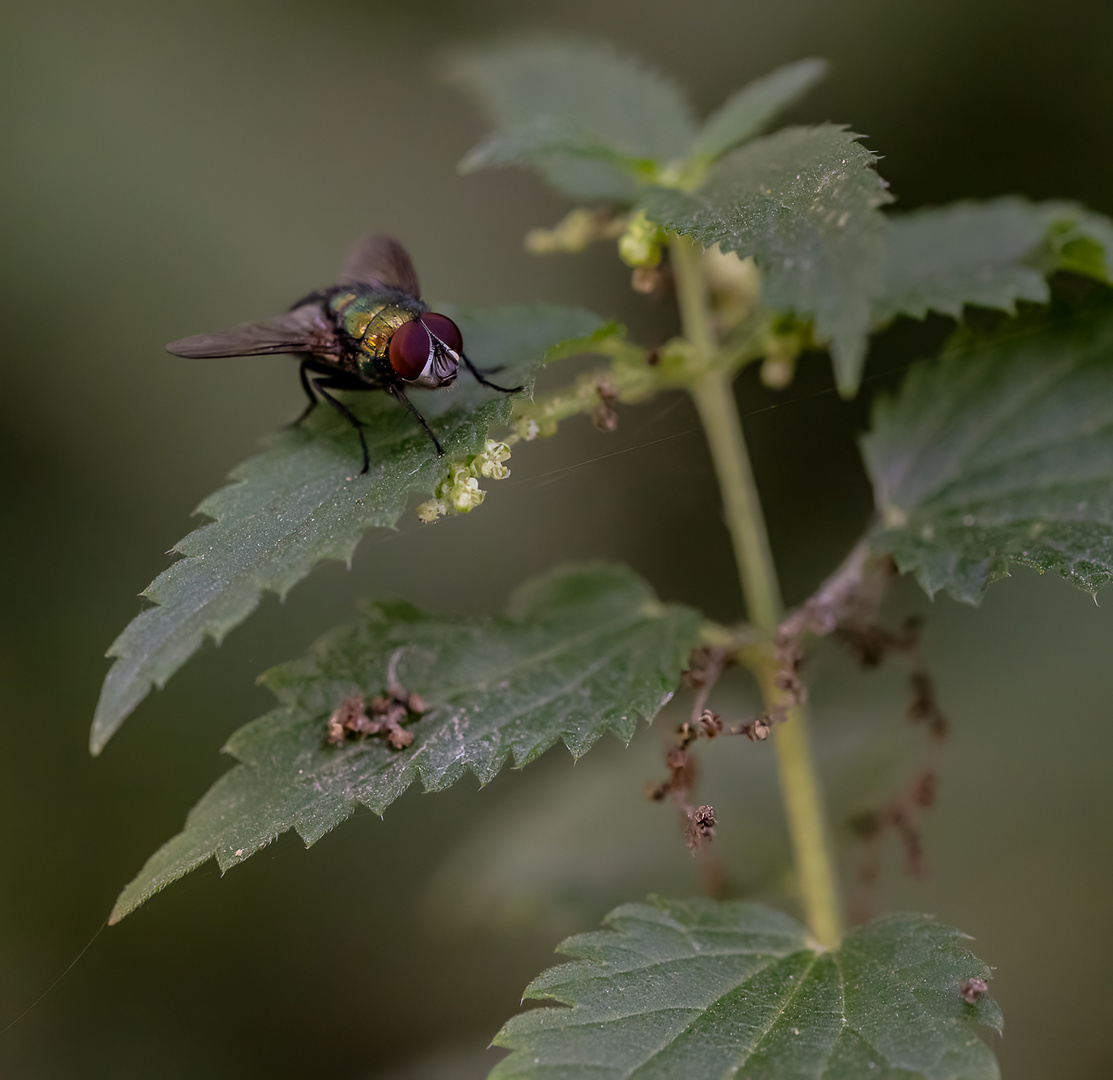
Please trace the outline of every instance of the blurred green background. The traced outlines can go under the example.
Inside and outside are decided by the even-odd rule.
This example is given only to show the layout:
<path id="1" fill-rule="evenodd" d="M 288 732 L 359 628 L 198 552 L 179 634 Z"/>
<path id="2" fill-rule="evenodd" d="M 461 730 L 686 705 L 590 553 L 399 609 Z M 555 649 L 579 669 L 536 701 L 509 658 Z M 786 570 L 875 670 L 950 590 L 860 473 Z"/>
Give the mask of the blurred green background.
<path id="1" fill-rule="evenodd" d="M 850 122 L 877 151 L 901 207 L 1007 192 L 1073 198 L 1112 213 L 1113 7 L 1106 0 L 698 1 L 536 0 L 96 3 L 7 0 L 0 11 L 0 208 L 4 378 L 0 404 L 0 694 L 5 722 L 0 774 L 0 1027 L 11 1022 L 64 970 L 102 923 L 116 894 L 224 768 L 222 740 L 271 704 L 253 677 L 352 615 L 357 597 L 402 597 L 439 609 L 496 610 L 521 580 L 559 561 L 596 556 L 627 560 L 665 595 L 731 619 L 741 606 L 710 467 L 691 409 L 676 398 L 625 411 L 615 436 L 572 422 L 557 440 L 520 447 L 481 511 L 469 517 L 367 537 L 350 570 L 327 564 L 280 604 L 272 597 L 218 649 L 209 648 L 141 708 L 97 761 L 86 754 L 87 731 L 111 641 L 140 607 L 135 595 L 168 563 L 165 551 L 195 524 L 188 513 L 265 434 L 297 413 L 301 397 L 291 360 L 186 361 L 166 356 L 164 342 L 271 313 L 330 279 L 347 244 L 366 230 L 392 231 L 410 247 L 428 296 L 473 305 L 547 301 L 582 304 L 626 321 L 648 342 L 671 333 L 670 311 L 630 292 L 627 272 L 604 245 L 575 260 L 526 256 L 523 232 L 558 219 L 566 207 L 523 172 L 457 176 L 455 162 L 484 131 L 482 118 L 438 76 L 448 47 L 527 29 L 605 36 L 677 77 L 705 111 L 745 80 L 802 55 L 829 56 L 833 75 L 792 117 Z M 307 852 L 289 835 L 222 880 L 211 863 L 99 938 L 45 1000 L 0 1037 L 0 1075 L 10 1078 L 481 1076 L 497 1055 L 482 1050 L 562 935 L 591 927 L 609 906 L 652 890 L 679 895 L 700 889 L 700 869 L 683 850 L 671 811 L 642 801 L 642 784 L 662 774 L 660 740 L 676 713 L 630 745 L 601 747 L 574 769 L 562 749 L 477 793 L 474 780 L 431 798 L 412 791 L 384 819 L 363 813 Z M 999 1055 L 1008 1080 L 1113 1076 L 1107 1017 L 1113 998 L 1109 669 L 1113 614 L 1061 582 L 1020 572 L 976 611 L 900 587 L 893 609 L 928 612 L 926 651 L 953 728 L 936 808 L 925 822 L 929 876 L 911 882 L 890 849 L 874 905 L 927 910 L 973 934 L 1007 1018 Z M 788 600 L 802 600 L 862 530 L 871 503 L 854 444 L 872 396 L 939 338 L 943 324 L 897 328 L 876 345 L 863 400 L 844 405 L 831 393 L 827 359 L 810 357 L 792 388 L 773 396 L 745 376 L 739 390 Z M 827 650 L 813 667 L 815 724 L 837 822 L 896 783 L 914 753 L 901 718 L 907 695 L 899 670 L 865 678 Z M 720 856 L 737 888 L 784 902 L 785 843 L 768 748 L 744 743 L 710 754 L 702 794 L 720 808 Z M 722 689 L 721 710 L 748 708 L 742 682 Z"/>

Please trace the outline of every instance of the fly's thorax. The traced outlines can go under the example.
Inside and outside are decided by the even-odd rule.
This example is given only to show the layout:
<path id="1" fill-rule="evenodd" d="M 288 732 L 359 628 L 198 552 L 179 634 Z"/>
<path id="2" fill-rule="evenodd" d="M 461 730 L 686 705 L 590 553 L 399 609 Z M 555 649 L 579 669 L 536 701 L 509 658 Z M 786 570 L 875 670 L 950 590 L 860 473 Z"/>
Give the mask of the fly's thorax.
<path id="1" fill-rule="evenodd" d="M 390 341 L 396 331 L 425 310 L 425 304 L 405 294 L 372 293 L 355 287 L 336 291 L 329 299 L 329 306 L 342 330 L 357 345 L 359 369 L 369 375 L 378 373 L 386 357 Z"/>

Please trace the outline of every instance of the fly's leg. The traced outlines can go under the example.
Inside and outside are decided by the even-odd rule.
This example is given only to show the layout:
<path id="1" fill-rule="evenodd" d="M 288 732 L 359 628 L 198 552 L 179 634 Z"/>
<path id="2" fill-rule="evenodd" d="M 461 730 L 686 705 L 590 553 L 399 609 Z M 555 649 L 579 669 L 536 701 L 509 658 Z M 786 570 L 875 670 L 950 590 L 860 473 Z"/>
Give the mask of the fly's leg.
<path id="1" fill-rule="evenodd" d="M 369 451 L 363 431 L 363 424 L 345 405 L 328 393 L 328 388 L 346 388 L 342 383 L 339 387 L 333 380 L 323 379 L 312 379 L 312 386 L 328 404 L 332 406 L 357 432 L 361 444 L 363 459 L 363 466 L 359 475 L 365 475 L 369 470 Z"/>
<path id="2" fill-rule="evenodd" d="M 469 370 L 474 377 L 480 384 L 499 391 L 507 393 L 512 393 L 524 389 L 524 386 L 508 387 L 500 386 L 488 380 L 480 370 L 461 352 L 461 357 Z"/>
<path id="3" fill-rule="evenodd" d="M 422 415 L 405 394 L 402 388 L 396 384 L 388 387 L 389 391 L 405 405 L 421 425 L 432 441 L 439 455 L 444 455 L 444 449 Z"/>
<path id="4" fill-rule="evenodd" d="M 308 399 L 308 404 L 296 420 L 292 422 L 291 427 L 298 427 L 304 421 L 317 405 L 318 399 L 311 386 L 307 373 L 311 361 L 303 360 L 299 368 L 299 375 L 302 387 Z"/>

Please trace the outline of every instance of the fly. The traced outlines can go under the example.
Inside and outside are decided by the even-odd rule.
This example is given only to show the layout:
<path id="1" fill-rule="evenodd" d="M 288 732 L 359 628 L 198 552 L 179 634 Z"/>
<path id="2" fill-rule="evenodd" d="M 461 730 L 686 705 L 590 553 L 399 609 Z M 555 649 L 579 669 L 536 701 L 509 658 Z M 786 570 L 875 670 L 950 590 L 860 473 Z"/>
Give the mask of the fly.
<path id="1" fill-rule="evenodd" d="M 302 423 L 322 398 L 350 424 L 359 436 L 363 457 L 361 475 L 369 472 L 370 456 L 361 421 L 330 391 L 382 390 L 396 397 L 414 416 L 441 455 L 444 449 L 422 415 L 405 394 L 405 385 L 434 388 L 451 386 L 462 362 L 480 384 L 508 394 L 523 389 L 492 384 L 464 353 L 461 331 L 446 315 L 431 312 L 421 298 L 416 272 L 404 247 L 392 237 L 373 235 L 359 241 L 340 268 L 338 284 L 302 298 L 284 314 L 262 323 L 244 323 L 222 332 L 192 336 L 167 345 L 168 353 L 192 359 L 269 354 L 301 354 L 300 379 L 309 403 L 294 425 Z"/>

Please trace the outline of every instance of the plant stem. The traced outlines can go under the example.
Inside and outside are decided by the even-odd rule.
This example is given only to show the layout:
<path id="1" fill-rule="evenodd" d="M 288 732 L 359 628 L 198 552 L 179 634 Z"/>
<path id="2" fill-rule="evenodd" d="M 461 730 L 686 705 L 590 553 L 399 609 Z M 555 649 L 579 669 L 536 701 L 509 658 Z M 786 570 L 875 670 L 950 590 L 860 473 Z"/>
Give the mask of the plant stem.
<path id="1" fill-rule="evenodd" d="M 837 948 L 842 937 L 841 907 L 834 864 L 830 849 L 825 810 L 819 778 L 813 758 L 806 710 L 798 706 L 788 708 L 785 722 L 775 726 L 772 733 L 777 755 L 779 776 L 807 922 L 817 941 L 827 948 Z M 776 688 L 763 678 L 765 701 L 776 701 Z"/>
<path id="2" fill-rule="evenodd" d="M 728 374 L 712 368 L 692 386 L 691 390 L 711 451 L 724 503 L 725 518 L 731 536 L 750 623 L 770 636 L 775 632 L 782 614 L 782 603 L 758 495 L 734 399 L 732 384 Z"/>
<path id="3" fill-rule="evenodd" d="M 716 346 L 702 269 L 702 249 L 683 236 L 670 244 L 683 330 L 695 353 L 693 366 L 702 372 L 690 388 L 706 435 L 724 501 L 724 509 L 751 623 L 772 639 L 783 614 L 779 585 L 729 375 L 711 364 Z M 807 922 L 816 939 L 825 947 L 836 948 L 841 937 L 840 907 L 818 774 L 815 768 L 804 709 L 791 707 L 786 722 L 773 728 L 780 780 Z M 778 663 L 771 649 L 755 670 L 767 710 L 788 704 L 785 691 L 776 685 Z"/>

